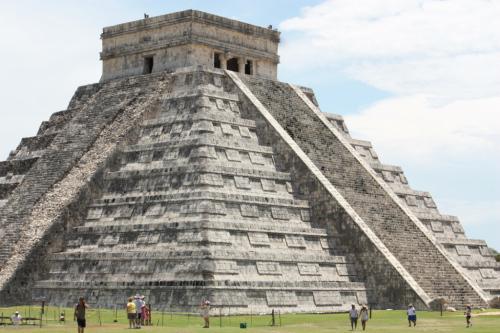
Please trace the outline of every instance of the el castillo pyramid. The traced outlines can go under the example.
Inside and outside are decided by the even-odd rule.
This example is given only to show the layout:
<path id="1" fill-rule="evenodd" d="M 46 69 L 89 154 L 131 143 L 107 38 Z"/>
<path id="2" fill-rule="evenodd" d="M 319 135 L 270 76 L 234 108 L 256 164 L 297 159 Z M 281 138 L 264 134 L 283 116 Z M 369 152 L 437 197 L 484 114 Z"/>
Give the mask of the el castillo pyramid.
<path id="1" fill-rule="evenodd" d="M 369 142 L 352 138 L 341 116 L 321 112 L 311 89 L 277 81 L 279 32 L 202 12 L 189 10 L 103 28 L 102 38 L 103 73 L 99 83 L 78 87 L 66 110 L 54 113 L 48 121 L 42 123 L 36 136 L 23 139 L 6 161 L 0 163 L 0 305 L 27 304 L 40 297 L 55 305 L 73 304 L 81 294 L 92 304 L 111 307 L 124 302 L 127 296 L 142 293 L 154 307 L 180 311 L 196 310 L 202 299 L 210 299 L 214 307 L 233 313 L 266 312 L 275 309 L 285 312 L 321 312 L 345 310 L 352 303 L 367 303 L 376 308 L 400 308 L 411 302 L 422 308 L 433 308 L 443 302 L 453 306 L 488 306 L 488 302 L 500 296 L 500 267 L 484 241 L 468 239 L 457 217 L 441 214 L 429 193 L 411 189 L 400 167 L 383 164 Z"/>

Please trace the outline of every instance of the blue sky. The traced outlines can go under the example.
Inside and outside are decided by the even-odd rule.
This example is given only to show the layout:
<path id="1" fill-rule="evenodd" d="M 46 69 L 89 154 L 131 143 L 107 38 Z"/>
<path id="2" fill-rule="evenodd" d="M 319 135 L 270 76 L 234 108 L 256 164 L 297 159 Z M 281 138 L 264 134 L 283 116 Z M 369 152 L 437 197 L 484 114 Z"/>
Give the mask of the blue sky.
<path id="1" fill-rule="evenodd" d="M 54 112 L 65 108 L 77 86 L 98 81 L 101 70 L 98 54 L 102 27 L 142 18 L 144 12 L 152 16 L 193 8 L 263 26 L 273 25 L 281 31 L 279 80 L 314 88 L 323 111 L 342 114 L 355 137 L 372 141 L 383 162 L 403 167 L 413 188 L 431 192 L 443 213 L 459 216 L 469 237 L 487 240 L 490 246 L 500 249 L 500 108 L 500 20 L 500 2 L 483 0 L 393 0 L 241 1 L 237 0 L 227 1 L 26 1 L 0 2 L 0 33 L 2 49 L 0 59 L 3 69 L 0 79 L 1 116 L 0 121 L 0 158 L 4 159 L 23 137 L 34 135 L 40 123 Z"/>

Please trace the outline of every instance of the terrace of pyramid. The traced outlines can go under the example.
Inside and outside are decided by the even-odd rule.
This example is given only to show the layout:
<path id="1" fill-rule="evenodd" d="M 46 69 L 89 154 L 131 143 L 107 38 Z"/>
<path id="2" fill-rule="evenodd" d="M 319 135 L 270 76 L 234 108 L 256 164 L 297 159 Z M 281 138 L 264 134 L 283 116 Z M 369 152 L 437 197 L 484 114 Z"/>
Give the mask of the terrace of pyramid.
<path id="1" fill-rule="evenodd" d="M 103 73 L 99 83 L 78 87 L 66 110 L 57 112 L 41 125 L 36 136 L 23 139 L 6 161 L 0 162 L 0 305 L 28 304 L 41 298 L 54 305 L 72 305 L 80 295 L 96 306 L 113 307 L 124 302 L 129 295 L 144 294 L 155 309 L 189 311 L 197 309 L 202 299 L 210 299 L 214 310 L 234 313 L 265 312 L 275 309 L 284 312 L 326 312 L 346 310 L 353 303 L 366 303 L 375 308 L 402 308 L 411 302 L 421 309 L 434 308 L 443 302 L 453 306 L 486 306 L 500 296 L 500 267 L 484 241 L 467 238 L 458 218 L 440 213 L 429 192 L 411 189 L 401 167 L 381 163 L 370 142 L 352 138 L 341 116 L 321 112 L 312 89 L 277 81 L 279 32 L 194 10 L 189 10 L 103 28 L 102 38 Z"/>

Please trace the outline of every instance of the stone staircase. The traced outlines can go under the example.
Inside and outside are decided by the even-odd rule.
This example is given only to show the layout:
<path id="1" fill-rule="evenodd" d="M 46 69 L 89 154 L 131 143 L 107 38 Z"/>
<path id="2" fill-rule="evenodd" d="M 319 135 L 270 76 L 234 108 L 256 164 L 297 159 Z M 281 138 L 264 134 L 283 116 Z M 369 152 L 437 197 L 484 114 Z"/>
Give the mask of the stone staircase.
<path id="1" fill-rule="evenodd" d="M 452 261 L 416 219 L 402 206 L 390 191 L 379 182 L 346 144 L 340 136 L 332 131 L 311 107 L 312 102 L 308 100 L 305 93 L 301 97 L 295 88 L 283 83 L 250 77 L 241 77 L 246 85 L 307 156 L 313 161 L 315 165 L 382 242 L 417 283 L 432 299 L 445 298 L 451 305 L 462 306 L 467 303 L 484 306 L 485 301 L 480 289 L 464 275 L 456 263 Z"/>
<path id="2" fill-rule="evenodd" d="M 51 304 L 67 304 L 83 293 L 93 303 L 111 307 L 121 303 L 131 294 L 144 293 L 153 307 L 181 311 L 195 311 L 202 299 L 207 298 L 224 313 L 267 312 L 274 308 L 286 312 L 347 310 L 351 303 L 366 303 L 366 288 L 349 257 L 337 253 L 342 250 L 333 247 L 327 230 L 311 225 L 309 201 L 298 198 L 290 173 L 277 168 L 272 147 L 266 146 L 258 135 L 256 121 L 247 117 L 231 82 L 222 72 L 195 71 L 173 73 L 173 86 L 156 116 L 141 120 L 138 139 L 123 147 L 117 156 L 118 166 L 103 171 L 103 191 L 89 203 L 86 220 L 66 237 L 65 250 L 50 257 L 50 273 L 36 285 L 35 296 L 47 296 Z"/>

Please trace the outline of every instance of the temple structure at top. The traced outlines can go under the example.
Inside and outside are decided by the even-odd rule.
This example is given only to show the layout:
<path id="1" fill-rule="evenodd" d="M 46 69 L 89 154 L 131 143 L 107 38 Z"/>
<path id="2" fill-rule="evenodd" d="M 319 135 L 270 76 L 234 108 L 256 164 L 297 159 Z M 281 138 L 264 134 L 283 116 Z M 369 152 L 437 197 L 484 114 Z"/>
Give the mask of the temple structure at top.
<path id="1" fill-rule="evenodd" d="M 280 61 L 277 53 L 280 36 L 278 31 L 271 28 L 265 28 L 210 14 L 194 10 L 187 10 L 179 12 L 140 20 L 103 28 L 101 59 L 103 63 L 103 70 L 102 81 L 134 75 L 166 71 L 172 71 L 176 69 L 196 65 L 226 69 L 236 72 L 272 79 L 277 79 L 277 65 Z"/>

